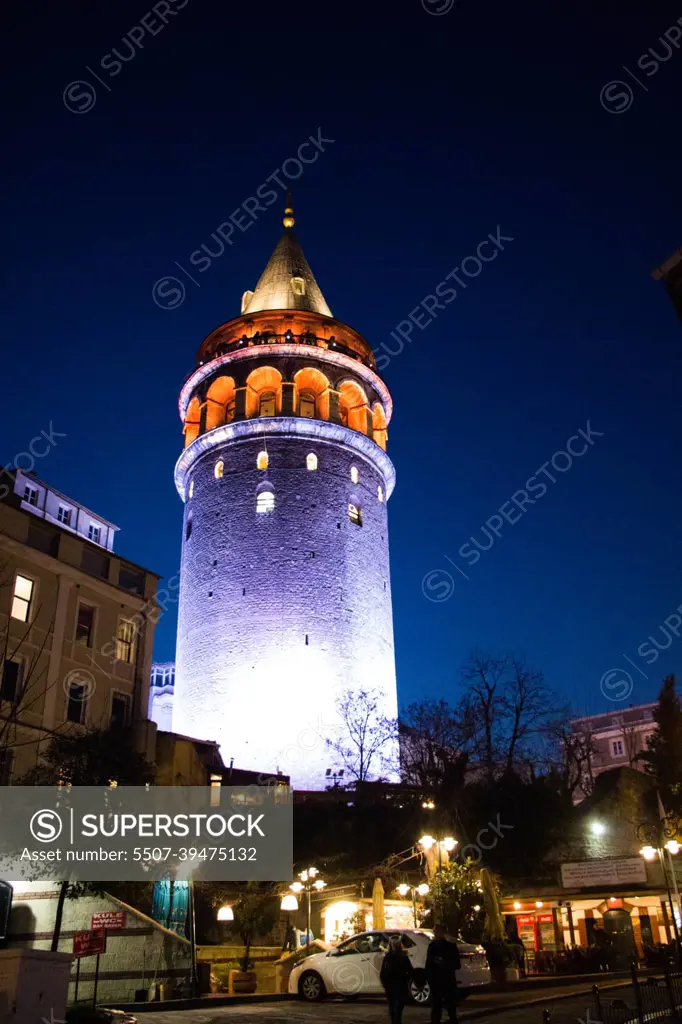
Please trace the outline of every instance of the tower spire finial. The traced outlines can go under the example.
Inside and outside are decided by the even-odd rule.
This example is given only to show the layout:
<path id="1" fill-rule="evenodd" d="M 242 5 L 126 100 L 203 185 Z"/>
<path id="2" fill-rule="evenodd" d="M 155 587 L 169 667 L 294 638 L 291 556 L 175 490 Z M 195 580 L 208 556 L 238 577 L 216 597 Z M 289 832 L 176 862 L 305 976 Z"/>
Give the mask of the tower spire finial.
<path id="1" fill-rule="evenodd" d="M 294 213 L 293 206 L 293 201 L 291 189 L 289 189 L 287 193 L 286 204 L 284 212 L 283 224 L 286 229 L 293 228 L 295 221 L 293 214 Z"/>

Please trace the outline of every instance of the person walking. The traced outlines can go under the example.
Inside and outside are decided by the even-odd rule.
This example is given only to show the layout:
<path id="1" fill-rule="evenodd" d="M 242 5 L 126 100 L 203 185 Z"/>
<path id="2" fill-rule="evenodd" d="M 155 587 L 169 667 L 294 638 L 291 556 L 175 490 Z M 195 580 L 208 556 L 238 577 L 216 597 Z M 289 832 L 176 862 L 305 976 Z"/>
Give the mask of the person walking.
<path id="1" fill-rule="evenodd" d="M 461 966 L 460 954 L 456 942 L 447 940 L 445 929 L 441 924 L 435 924 L 433 931 L 434 938 L 429 944 L 426 957 L 425 971 L 431 992 L 431 1024 L 440 1024 L 443 1005 L 445 1004 L 450 1024 L 456 1024 L 458 1018 L 456 1009 L 457 997 L 457 985 L 456 972 Z"/>
<path id="2" fill-rule="evenodd" d="M 402 1024 L 402 1013 L 407 1000 L 408 988 L 408 983 L 413 974 L 412 964 L 406 951 L 403 946 L 401 935 L 391 935 L 388 950 L 384 956 L 380 971 L 380 980 L 384 988 L 387 999 L 391 1024 Z"/>

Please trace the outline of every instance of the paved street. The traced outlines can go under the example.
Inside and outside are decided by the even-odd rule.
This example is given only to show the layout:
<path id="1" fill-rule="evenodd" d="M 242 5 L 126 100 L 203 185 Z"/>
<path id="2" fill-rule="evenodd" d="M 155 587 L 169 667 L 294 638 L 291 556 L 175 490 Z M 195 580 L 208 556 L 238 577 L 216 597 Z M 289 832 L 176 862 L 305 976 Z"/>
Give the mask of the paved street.
<path id="1" fill-rule="evenodd" d="M 262 1019 L 265 1024 L 388 1024 L 387 1006 L 380 1000 L 350 1001 L 328 1000 L 318 1004 L 305 1004 L 298 1001 L 248 1004 L 183 1011 L 139 1013 L 140 1024 L 207 1024 L 254 1024 L 254 1016 Z M 551 1024 L 577 1024 L 581 1021 L 597 1024 L 595 1015 L 588 1017 L 587 1010 L 591 1006 L 590 985 L 582 984 L 547 989 L 534 995 L 539 1001 L 535 1004 L 514 1009 L 512 1005 L 530 997 L 519 992 L 478 994 L 469 996 L 460 1007 L 460 1019 L 493 1024 L 542 1024 L 544 1008 L 551 1010 Z M 429 1024 L 429 1009 L 407 1007 L 404 1016 L 404 1024 Z M 633 1002 L 631 989 L 622 987 L 614 990 L 603 989 L 606 1005 L 612 998 L 625 999 L 631 1006 Z M 556 995 L 576 993 L 569 998 L 556 1001 Z"/>

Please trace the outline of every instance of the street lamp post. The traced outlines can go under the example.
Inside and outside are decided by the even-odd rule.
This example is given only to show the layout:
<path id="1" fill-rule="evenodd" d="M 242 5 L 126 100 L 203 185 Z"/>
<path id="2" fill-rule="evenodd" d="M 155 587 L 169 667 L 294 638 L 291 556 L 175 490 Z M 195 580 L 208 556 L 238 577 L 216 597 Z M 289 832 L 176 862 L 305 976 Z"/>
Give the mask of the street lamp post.
<path id="1" fill-rule="evenodd" d="M 442 872 L 442 855 L 444 850 L 448 856 L 458 844 L 457 840 L 450 836 L 440 838 L 427 834 L 421 837 L 418 841 L 418 845 L 427 853 L 435 846 L 437 846 L 438 862 L 438 872 Z"/>
<path id="2" fill-rule="evenodd" d="M 680 852 L 682 848 L 674 836 L 678 834 L 680 830 L 679 822 L 672 822 L 666 817 L 662 816 L 657 827 L 645 822 L 638 826 L 637 831 L 638 838 L 644 840 L 646 844 L 640 849 L 640 854 L 646 861 L 650 862 L 658 858 L 661 868 L 671 913 L 676 952 L 678 963 L 682 970 L 682 951 L 676 912 L 666 865 L 665 853 L 668 853 L 668 860 L 679 910 L 682 915 L 682 906 L 672 857 Z"/>
<path id="3" fill-rule="evenodd" d="M 398 892 L 404 898 L 410 891 L 412 903 L 414 928 L 418 927 L 416 900 L 417 895 L 422 896 L 426 895 L 429 891 L 429 886 L 425 882 L 417 886 L 412 886 L 406 883 L 402 883 L 396 887 Z"/>
<path id="4" fill-rule="evenodd" d="M 319 873 L 318 868 L 310 867 L 299 873 L 300 881 L 292 883 L 290 887 L 293 893 L 297 895 L 302 892 L 306 893 L 307 900 L 306 927 L 306 950 L 309 946 L 310 940 L 311 916 L 311 895 L 313 890 L 321 891 L 326 887 L 327 883 L 318 877 Z"/>

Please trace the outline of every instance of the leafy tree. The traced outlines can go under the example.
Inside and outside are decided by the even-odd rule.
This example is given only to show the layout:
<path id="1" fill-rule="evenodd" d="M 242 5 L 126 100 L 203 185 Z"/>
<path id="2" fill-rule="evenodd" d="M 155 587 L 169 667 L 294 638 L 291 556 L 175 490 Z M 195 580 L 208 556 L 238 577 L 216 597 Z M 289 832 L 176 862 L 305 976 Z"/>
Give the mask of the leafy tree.
<path id="1" fill-rule="evenodd" d="M 479 869 L 471 859 L 462 862 L 452 861 L 437 872 L 430 882 L 429 900 L 435 921 L 443 924 L 448 932 L 454 936 L 470 936 L 481 927 L 481 910 L 474 909 L 483 905 L 483 897 Z"/>
<path id="2" fill-rule="evenodd" d="M 339 736 L 327 740 L 328 747 L 339 757 L 341 765 L 350 778 L 361 783 L 375 776 L 383 769 L 385 773 L 393 767 L 393 752 L 396 729 L 395 724 L 383 714 L 381 697 L 378 692 L 361 689 L 346 693 L 337 700 L 337 710 L 342 723 Z"/>
<path id="3" fill-rule="evenodd" d="M 41 756 L 41 762 L 27 773 L 19 783 L 23 785 L 52 785 L 63 784 L 97 786 L 107 786 L 112 782 L 122 785 L 143 785 L 154 780 L 154 768 L 135 748 L 133 733 L 130 729 L 114 728 L 75 735 L 71 734 L 60 734 L 53 736 L 48 747 Z"/>
<path id="4" fill-rule="evenodd" d="M 250 967 L 250 951 L 254 938 L 266 935 L 274 926 L 279 915 L 278 901 L 271 886 L 264 887 L 256 882 L 248 882 L 239 899 L 233 908 L 234 914 L 234 919 L 231 930 L 235 931 L 240 937 L 245 949 L 241 962 L 241 971 L 248 971 Z"/>
<path id="5" fill-rule="evenodd" d="M 675 675 L 669 675 L 664 680 L 659 694 L 658 703 L 653 715 L 657 728 L 648 741 L 648 750 L 640 756 L 646 771 L 656 779 L 666 810 L 671 810 L 678 814 L 682 814 L 682 708 L 676 690 Z"/>

